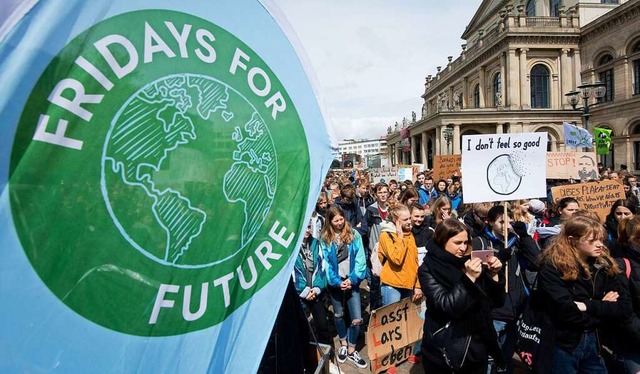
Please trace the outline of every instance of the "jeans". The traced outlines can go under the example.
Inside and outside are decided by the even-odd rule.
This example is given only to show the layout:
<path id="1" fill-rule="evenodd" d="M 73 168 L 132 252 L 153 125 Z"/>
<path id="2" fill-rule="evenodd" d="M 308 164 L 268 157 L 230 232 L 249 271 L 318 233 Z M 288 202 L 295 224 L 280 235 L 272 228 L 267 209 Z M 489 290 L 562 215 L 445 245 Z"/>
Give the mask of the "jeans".
<path id="1" fill-rule="evenodd" d="M 334 320 L 336 328 L 340 341 L 347 340 L 349 346 L 355 348 L 357 342 L 362 321 L 360 290 L 356 284 L 351 290 L 343 291 L 339 288 L 329 287 L 329 291 L 334 313 Z M 348 330 L 347 329 L 344 319 L 344 303 L 349 308 L 349 312 L 352 322 Z M 358 324 L 354 324 L 352 320 L 359 320 Z"/>
<path id="2" fill-rule="evenodd" d="M 413 294 L 413 290 L 411 289 L 398 288 L 384 284 L 382 284 L 381 287 L 382 302 L 383 306 L 385 306 L 399 301 L 404 298 L 411 297 Z"/>
<path id="3" fill-rule="evenodd" d="M 597 339 L 595 332 L 584 332 L 578 345 L 571 353 L 558 347 L 555 348 L 552 368 L 550 372 L 561 374 L 588 373 L 591 374 L 606 374 L 607 370 L 605 366 L 603 358 L 599 355 Z"/>
<path id="4" fill-rule="evenodd" d="M 496 373 L 504 372 L 511 373 L 513 370 L 513 360 L 512 358 L 515 351 L 515 348 L 517 336 L 517 325 L 516 321 L 509 321 L 493 320 L 494 328 L 497 334 L 498 340 L 505 362 L 505 368 L 497 368 Z M 490 360 L 487 373 L 490 374 L 494 365 L 493 361 Z"/>

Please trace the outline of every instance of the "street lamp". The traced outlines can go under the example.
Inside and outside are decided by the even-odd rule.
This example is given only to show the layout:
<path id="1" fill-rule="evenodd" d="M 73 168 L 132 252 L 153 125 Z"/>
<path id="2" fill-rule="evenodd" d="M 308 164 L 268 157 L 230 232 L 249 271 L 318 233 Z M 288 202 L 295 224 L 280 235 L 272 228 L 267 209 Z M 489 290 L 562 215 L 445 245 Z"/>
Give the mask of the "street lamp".
<path id="1" fill-rule="evenodd" d="M 565 94 L 567 101 L 572 107 L 575 110 L 582 110 L 582 116 L 584 120 L 584 126 L 589 132 L 589 122 L 590 114 L 589 110 L 591 106 L 595 105 L 606 95 L 606 85 L 598 80 L 596 83 L 583 83 L 577 87 L 577 90 L 573 90 Z M 597 100 L 594 104 L 589 104 L 589 97 L 593 97 Z M 583 106 L 580 108 L 577 107 L 581 97 L 583 101 Z"/>
<path id="2" fill-rule="evenodd" d="M 451 141 L 453 137 L 453 130 L 451 126 L 449 125 L 445 126 L 442 128 L 444 139 L 446 140 L 447 146 L 447 154 L 450 154 L 450 147 Z"/>

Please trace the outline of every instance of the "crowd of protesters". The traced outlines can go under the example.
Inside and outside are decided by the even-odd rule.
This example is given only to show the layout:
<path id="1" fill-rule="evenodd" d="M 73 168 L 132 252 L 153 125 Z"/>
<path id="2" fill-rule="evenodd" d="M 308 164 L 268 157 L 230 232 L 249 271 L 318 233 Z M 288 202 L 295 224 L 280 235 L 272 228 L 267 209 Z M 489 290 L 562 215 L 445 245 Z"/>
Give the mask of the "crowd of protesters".
<path id="1" fill-rule="evenodd" d="M 600 167 L 601 178 L 616 180 L 624 185 L 626 197 L 614 203 L 608 216 L 602 220 L 593 212 L 582 209 L 577 199 L 569 197 L 552 203 L 551 198 L 512 201 L 505 204 L 489 203 L 465 204 L 462 177 L 458 172 L 449 178 L 434 180 L 430 172 L 416 174 L 415 182 L 390 180 L 372 184 L 366 172 L 329 172 L 306 232 L 294 273 L 294 283 L 306 311 L 311 314 L 319 341 L 332 345 L 327 316 L 331 316 L 340 342 L 335 352 L 338 363 L 349 361 L 361 369 L 368 366 L 355 347 L 363 327 L 363 307 L 373 310 L 406 298 L 427 303 L 422 343 L 415 347 L 408 361 L 415 364 L 421 361 L 426 373 L 472 373 L 511 372 L 518 339 L 518 320 L 534 295 L 541 310 L 546 311 L 553 327 L 552 360 L 544 371 L 555 373 L 640 373 L 640 222 L 637 178 L 624 169 L 617 173 Z M 362 304 L 361 291 L 368 292 L 368 306 Z M 397 370 L 392 367 L 386 372 L 393 373 Z"/>

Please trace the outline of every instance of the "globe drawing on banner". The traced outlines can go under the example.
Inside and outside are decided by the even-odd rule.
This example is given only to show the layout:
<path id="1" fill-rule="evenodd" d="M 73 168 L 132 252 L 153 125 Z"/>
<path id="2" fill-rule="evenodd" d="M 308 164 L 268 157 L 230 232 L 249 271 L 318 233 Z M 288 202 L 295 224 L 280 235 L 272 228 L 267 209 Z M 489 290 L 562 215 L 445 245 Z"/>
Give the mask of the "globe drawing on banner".
<path id="1" fill-rule="evenodd" d="M 491 189 L 496 193 L 505 195 L 509 195 L 518 189 L 522 180 L 522 176 L 517 173 L 513 166 L 510 155 L 505 154 L 497 157 L 487 166 L 487 182 Z"/>
<path id="2" fill-rule="evenodd" d="M 273 200 L 277 185 L 276 176 L 277 172 L 276 153 L 271 136 L 263 120 L 247 99 L 227 85 L 210 77 L 190 74 L 181 74 L 161 78 L 145 86 L 129 98 L 114 118 L 107 136 L 102 162 L 102 189 L 109 211 L 124 237 L 141 253 L 159 263 L 181 267 L 198 267 L 214 264 L 218 261 L 210 262 L 210 253 L 198 253 L 190 248 L 192 241 L 200 235 L 207 217 L 205 210 L 197 208 L 207 201 L 194 201 L 179 187 L 156 182 L 155 177 L 163 169 L 163 165 L 172 163 L 172 154 L 182 146 L 198 142 L 206 144 L 199 150 L 205 153 L 212 148 L 205 145 L 213 139 L 203 139 L 209 127 L 225 127 L 234 131 L 227 135 L 238 145 L 230 156 L 234 161 L 228 170 L 217 170 L 222 176 L 224 197 L 228 202 L 242 205 L 245 219 L 236 226 L 230 226 L 240 239 L 238 251 L 251 240 L 264 220 Z M 128 217 L 132 205 L 112 203 L 111 197 L 121 190 L 129 190 L 140 196 L 135 206 L 145 221 L 157 226 L 158 238 L 149 238 L 149 227 L 139 231 Z M 249 120 L 243 121 L 236 116 L 237 112 L 251 113 Z"/>
<path id="3" fill-rule="evenodd" d="M 230 32 L 203 18 L 175 11 L 152 9 L 119 14 L 96 23 L 67 43 L 48 63 L 32 88 L 22 111 L 12 148 L 9 185 L 11 210 L 16 234 L 32 269 L 57 299 L 80 316 L 108 329 L 136 336 L 172 336 L 206 329 L 221 323 L 279 276 L 293 257 L 297 234 L 302 231 L 311 188 L 311 158 L 304 126 L 293 101 L 278 76 L 254 50 Z"/>

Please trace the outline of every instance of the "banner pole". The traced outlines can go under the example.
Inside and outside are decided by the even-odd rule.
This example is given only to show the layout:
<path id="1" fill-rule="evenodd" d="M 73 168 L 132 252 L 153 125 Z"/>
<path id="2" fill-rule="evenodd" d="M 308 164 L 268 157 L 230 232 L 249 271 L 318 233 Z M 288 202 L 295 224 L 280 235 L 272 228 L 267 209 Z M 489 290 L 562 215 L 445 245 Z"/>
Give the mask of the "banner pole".
<path id="1" fill-rule="evenodd" d="M 508 250 L 507 246 L 508 244 L 508 218 L 509 220 L 507 209 L 507 201 L 503 201 L 503 204 L 502 202 L 504 208 L 503 213 L 503 232 L 504 246 L 505 250 Z M 505 292 L 509 293 L 508 280 L 508 262 L 504 264 L 505 276 Z"/>

